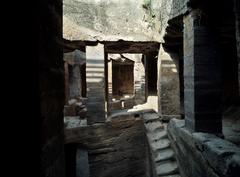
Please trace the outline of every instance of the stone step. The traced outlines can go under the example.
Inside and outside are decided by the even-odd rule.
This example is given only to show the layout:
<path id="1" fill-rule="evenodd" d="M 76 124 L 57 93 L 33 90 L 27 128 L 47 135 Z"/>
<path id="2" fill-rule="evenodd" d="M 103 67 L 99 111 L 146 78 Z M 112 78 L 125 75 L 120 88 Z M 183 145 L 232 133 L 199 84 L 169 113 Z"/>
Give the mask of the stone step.
<path id="1" fill-rule="evenodd" d="M 150 119 L 146 119 L 148 120 L 144 119 L 144 123 L 148 123 L 160 121 L 159 118 L 154 118 Z"/>
<path id="2" fill-rule="evenodd" d="M 154 152 L 158 151 L 162 149 L 166 149 L 166 148 L 170 147 L 170 140 L 166 138 L 162 138 L 164 139 L 161 139 L 157 141 L 151 142 L 150 144 L 151 148 L 153 151 Z"/>
<path id="3" fill-rule="evenodd" d="M 162 123 L 165 130 L 167 130 L 167 125 L 169 124 L 165 123 Z"/>
<path id="4" fill-rule="evenodd" d="M 167 160 L 169 161 L 164 161 L 160 163 L 159 162 L 156 166 L 156 170 L 158 177 L 163 176 L 170 175 L 174 175 L 178 174 L 178 166 L 176 161 L 175 161 Z"/>
<path id="5" fill-rule="evenodd" d="M 144 113 L 143 116 L 144 121 L 152 120 L 157 119 L 159 119 L 159 115 L 155 113 Z"/>
<path id="6" fill-rule="evenodd" d="M 165 129 L 164 128 L 164 127 L 161 123 L 160 121 L 154 121 L 156 122 L 151 122 L 144 124 L 148 132 L 152 132 L 158 129 L 161 130 Z"/>
<path id="7" fill-rule="evenodd" d="M 160 150 L 155 153 L 156 154 L 155 159 L 154 157 L 155 162 L 160 162 L 166 160 L 174 159 L 174 152 L 171 148 L 167 148 L 167 149 Z"/>
<path id="8" fill-rule="evenodd" d="M 150 142 L 155 141 L 159 141 L 160 139 L 167 138 L 167 131 L 166 130 L 162 130 L 161 128 L 161 130 L 157 129 L 158 130 L 160 131 L 149 132 L 148 131 L 147 136 Z"/>
<path id="9" fill-rule="evenodd" d="M 167 131 L 163 130 L 158 130 L 160 131 L 148 132 L 147 131 L 147 135 L 149 142 L 158 141 L 161 139 L 166 138 L 167 138 Z"/>

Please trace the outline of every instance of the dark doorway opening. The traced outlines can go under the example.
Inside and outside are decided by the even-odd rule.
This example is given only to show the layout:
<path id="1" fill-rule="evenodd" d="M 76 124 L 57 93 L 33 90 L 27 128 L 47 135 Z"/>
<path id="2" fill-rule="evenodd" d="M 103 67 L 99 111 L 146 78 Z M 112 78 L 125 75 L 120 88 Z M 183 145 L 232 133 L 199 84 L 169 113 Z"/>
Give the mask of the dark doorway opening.
<path id="1" fill-rule="evenodd" d="M 123 96 L 126 94 L 134 94 L 134 75 L 133 71 L 134 67 L 134 62 L 130 62 L 122 64 L 118 64 L 120 63 L 118 62 L 113 61 L 112 79 L 113 85 L 113 95 Z"/>
<path id="2" fill-rule="evenodd" d="M 157 68 L 158 64 L 157 66 L 158 58 L 157 60 L 158 53 L 156 52 L 152 52 L 147 55 L 147 75 L 148 83 L 147 85 L 148 95 L 156 95 L 157 93 L 157 77 L 158 79 L 157 75 L 158 71 Z"/>

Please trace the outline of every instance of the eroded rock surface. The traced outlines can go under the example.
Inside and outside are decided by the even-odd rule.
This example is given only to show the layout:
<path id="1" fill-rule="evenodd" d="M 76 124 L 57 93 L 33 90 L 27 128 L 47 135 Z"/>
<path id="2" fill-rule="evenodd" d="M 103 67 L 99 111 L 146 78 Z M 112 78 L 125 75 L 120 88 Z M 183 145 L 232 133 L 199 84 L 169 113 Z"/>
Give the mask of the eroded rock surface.
<path id="1" fill-rule="evenodd" d="M 218 137 L 212 134 L 204 133 L 190 133 L 185 127 L 185 120 L 180 120 L 174 119 L 170 121 L 168 128 L 168 134 L 175 152 L 176 152 L 176 156 L 180 166 L 180 172 L 182 176 L 191 177 L 238 177 L 240 173 L 240 148 L 234 144 Z"/>
<path id="2" fill-rule="evenodd" d="M 84 147 L 88 152 L 88 159 L 89 163 L 90 177 L 134 177 L 152 177 L 150 166 L 149 151 L 146 136 L 144 129 L 143 121 L 139 118 L 135 118 L 132 116 L 122 116 L 121 119 L 117 118 L 114 118 L 110 121 L 106 123 L 92 125 L 85 127 L 73 126 L 65 128 L 65 143 L 74 143 L 78 144 L 78 147 Z"/>

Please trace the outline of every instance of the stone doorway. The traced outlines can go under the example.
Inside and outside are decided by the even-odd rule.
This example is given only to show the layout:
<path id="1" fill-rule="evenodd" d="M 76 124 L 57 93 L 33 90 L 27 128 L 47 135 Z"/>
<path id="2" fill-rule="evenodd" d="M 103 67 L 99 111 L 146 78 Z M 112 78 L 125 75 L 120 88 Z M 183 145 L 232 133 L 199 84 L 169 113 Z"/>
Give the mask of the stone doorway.
<path id="1" fill-rule="evenodd" d="M 134 93 L 134 76 L 133 72 L 134 66 L 134 62 L 130 60 L 127 60 L 123 61 L 113 61 L 112 78 L 113 78 L 112 82 L 113 86 L 113 97 L 122 97 L 135 94 Z"/>

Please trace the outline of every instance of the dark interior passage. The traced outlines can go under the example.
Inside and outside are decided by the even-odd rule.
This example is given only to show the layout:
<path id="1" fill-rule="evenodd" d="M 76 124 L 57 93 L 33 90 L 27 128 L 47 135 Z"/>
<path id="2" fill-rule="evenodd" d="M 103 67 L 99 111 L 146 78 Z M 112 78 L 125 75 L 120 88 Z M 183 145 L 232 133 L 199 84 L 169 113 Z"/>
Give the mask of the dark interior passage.
<path id="1" fill-rule="evenodd" d="M 133 67 L 133 62 L 129 64 L 118 64 L 118 62 L 115 62 L 113 61 L 112 79 L 113 87 L 113 95 L 123 96 L 125 94 L 133 94 L 134 92 L 134 80 Z"/>
<path id="2" fill-rule="evenodd" d="M 158 62 L 157 57 L 158 53 L 156 52 L 152 52 L 148 54 L 147 55 L 146 61 L 147 65 L 147 75 L 148 79 L 147 83 L 148 95 L 156 95 L 157 93 L 157 72 L 158 74 L 157 67 L 158 66 L 157 63 Z"/>
<path id="3" fill-rule="evenodd" d="M 65 156 L 65 167 L 66 177 L 76 177 L 76 156 L 77 148 L 77 144 L 73 143 L 69 144 L 67 144 L 64 146 Z"/>

